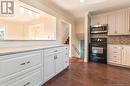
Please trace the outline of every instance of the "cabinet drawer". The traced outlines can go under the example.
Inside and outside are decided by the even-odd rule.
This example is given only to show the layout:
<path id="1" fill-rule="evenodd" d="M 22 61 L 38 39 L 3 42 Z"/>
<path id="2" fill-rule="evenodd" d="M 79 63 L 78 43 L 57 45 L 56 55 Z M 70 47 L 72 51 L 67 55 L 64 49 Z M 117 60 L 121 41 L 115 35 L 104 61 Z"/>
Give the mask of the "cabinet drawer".
<path id="1" fill-rule="evenodd" d="M 42 70 L 40 69 L 36 69 L 36 70 L 30 73 L 24 75 L 16 78 L 12 80 L 6 82 L 1 85 L 0 86 L 34 86 L 34 85 L 42 82 Z"/>
<path id="2" fill-rule="evenodd" d="M 34 66 L 37 65 L 41 64 L 42 58 L 42 52 L 40 51 L 37 52 L 29 53 L 25 55 L 22 55 L 17 57 L 13 56 L 15 57 L 13 58 L 2 60 L 0 62 L 0 77 L 2 77 L 15 73 L 26 69 Z"/>
<path id="3" fill-rule="evenodd" d="M 51 48 L 47 49 L 44 50 L 46 56 L 46 54 L 61 52 L 64 51 L 64 47 L 59 47 L 55 48 Z"/>

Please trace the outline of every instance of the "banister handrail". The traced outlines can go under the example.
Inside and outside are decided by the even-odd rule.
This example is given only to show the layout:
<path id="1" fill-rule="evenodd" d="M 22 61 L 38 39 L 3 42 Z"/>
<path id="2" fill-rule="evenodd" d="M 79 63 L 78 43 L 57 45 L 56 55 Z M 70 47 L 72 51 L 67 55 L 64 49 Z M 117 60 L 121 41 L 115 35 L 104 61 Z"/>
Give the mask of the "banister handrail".
<path id="1" fill-rule="evenodd" d="M 66 31 L 63 37 L 63 42 L 65 42 L 69 36 L 69 32 L 67 31 Z"/>
<path id="2" fill-rule="evenodd" d="M 77 47 L 73 44 L 72 45 L 72 46 L 78 55 L 80 55 L 80 52 Z"/>

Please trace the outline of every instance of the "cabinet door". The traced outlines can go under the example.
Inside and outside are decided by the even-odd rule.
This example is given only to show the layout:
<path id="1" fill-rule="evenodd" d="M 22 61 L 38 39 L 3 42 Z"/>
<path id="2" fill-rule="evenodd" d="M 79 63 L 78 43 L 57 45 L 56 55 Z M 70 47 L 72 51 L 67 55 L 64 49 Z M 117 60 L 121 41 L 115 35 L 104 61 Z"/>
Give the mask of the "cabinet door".
<path id="1" fill-rule="evenodd" d="M 130 33 L 130 9 L 128 9 L 126 15 L 126 22 L 127 20 L 126 24 L 128 25 L 126 25 L 127 31 L 128 36 Z"/>
<path id="2" fill-rule="evenodd" d="M 97 25 L 98 23 L 98 19 L 99 21 L 98 16 L 95 16 L 95 15 L 91 17 L 91 25 L 94 26 L 92 25 Z"/>
<path id="3" fill-rule="evenodd" d="M 127 31 L 126 30 L 127 26 L 126 19 L 126 11 L 124 10 L 122 11 L 120 11 L 116 12 L 116 34 L 119 35 L 125 35 Z"/>
<path id="4" fill-rule="evenodd" d="M 104 14 L 97 17 L 99 17 L 98 20 L 99 18 L 98 23 L 102 25 L 104 24 L 107 24 L 108 23 L 107 20 L 107 16 L 108 15 Z"/>
<path id="5" fill-rule="evenodd" d="M 129 66 L 130 66 L 130 62 L 129 64 L 130 60 L 129 62 L 130 59 L 129 54 L 130 56 L 129 51 L 130 53 L 130 47 L 128 46 L 123 46 L 122 49 L 122 65 Z"/>
<path id="6" fill-rule="evenodd" d="M 116 33 L 116 15 L 113 13 L 112 13 L 108 15 L 108 35 L 115 35 Z"/>
<path id="7" fill-rule="evenodd" d="M 98 25 L 107 24 L 107 15 L 103 15 L 105 14 L 101 15 L 96 15 L 92 16 L 91 21 L 91 25 Z"/>
<path id="8" fill-rule="evenodd" d="M 55 65 L 54 54 L 48 54 L 50 55 L 45 55 L 44 64 L 44 78 L 45 82 L 50 79 L 55 75 Z"/>
<path id="9" fill-rule="evenodd" d="M 60 53 L 56 54 L 55 58 L 56 57 L 55 61 L 56 59 L 56 74 L 57 74 L 63 70 L 64 68 L 64 52 L 58 52 Z"/>

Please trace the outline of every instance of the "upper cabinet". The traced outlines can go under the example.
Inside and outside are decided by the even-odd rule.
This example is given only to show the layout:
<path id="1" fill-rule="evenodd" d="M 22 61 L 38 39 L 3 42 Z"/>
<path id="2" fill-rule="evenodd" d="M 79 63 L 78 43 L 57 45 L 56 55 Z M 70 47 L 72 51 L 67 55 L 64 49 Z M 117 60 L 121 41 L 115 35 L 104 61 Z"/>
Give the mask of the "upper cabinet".
<path id="1" fill-rule="evenodd" d="M 122 11 L 118 11 L 108 14 L 108 35 L 128 35 L 129 33 L 129 28 L 128 25 L 129 27 L 128 20 L 128 16 L 129 18 L 128 14 L 128 10 L 120 10 Z"/>
<path id="2" fill-rule="evenodd" d="M 130 35 L 130 9 L 122 9 L 124 10 L 113 11 L 115 12 L 110 12 L 105 14 L 97 15 L 91 17 L 91 25 L 104 24 L 108 24 L 108 35 Z"/>
<path id="3" fill-rule="evenodd" d="M 116 17 L 114 13 L 110 13 L 109 15 L 108 13 L 108 35 L 114 35 L 116 32 Z"/>
<path id="4" fill-rule="evenodd" d="M 91 21 L 91 25 L 97 25 L 101 24 L 99 25 L 106 24 L 107 24 L 107 15 L 101 14 L 103 15 L 97 15 L 90 17 L 92 18 Z"/>

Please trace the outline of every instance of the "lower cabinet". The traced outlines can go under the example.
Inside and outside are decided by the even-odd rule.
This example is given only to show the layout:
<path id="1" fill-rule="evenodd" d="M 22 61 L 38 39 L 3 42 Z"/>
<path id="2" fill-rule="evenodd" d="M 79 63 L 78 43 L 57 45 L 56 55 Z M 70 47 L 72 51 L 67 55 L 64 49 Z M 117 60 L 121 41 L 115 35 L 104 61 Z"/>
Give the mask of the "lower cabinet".
<path id="1" fill-rule="evenodd" d="M 109 45 L 108 48 L 108 63 L 111 64 L 122 66 L 125 66 L 128 67 L 126 66 L 130 67 L 130 46 L 124 45 Z"/>
<path id="2" fill-rule="evenodd" d="M 44 81 L 46 81 L 52 78 L 55 74 L 55 65 L 54 54 L 47 54 L 49 55 L 45 55 L 44 61 L 44 65 L 43 69 L 44 67 L 43 72 L 44 70 L 43 74 L 44 72 L 43 78 L 44 76 Z"/>
<path id="3" fill-rule="evenodd" d="M 130 46 L 122 46 L 122 53 L 121 51 L 122 55 L 122 60 L 121 58 L 122 62 L 122 65 L 126 66 L 130 66 Z"/>
<path id="4" fill-rule="evenodd" d="M 43 74 L 44 80 L 44 82 L 46 82 L 50 79 L 52 78 L 59 73 L 65 69 L 69 66 L 68 48 L 66 47 L 60 47 L 58 48 L 54 48 L 45 50 L 44 53 L 45 57 L 44 58 L 44 63 L 43 61 L 44 65 L 43 63 L 44 67 L 43 69 L 44 71 L 44 76 Z"/>
<path id="5" fill-rule="evenodd" d="M 0 86 L 32 86 L 37 85 L 35 86 L 40 86 L 43 80 L 42 73 L 43 73 L 42 70 L 42 61 L 43 55 L 42 57 L 43 50 L 35 50 L 37 51 L 32 51 L 21 53 L 12 54 L 8 55 L 0 56 Z"/>
<path id="6" fill-rule="evenodd" d="M 64 47 L 65 46 L 61 47 L 49 48 L 39 50 L 35 50 L 24 52 L 13 54 L 6 55 L 0 56 L 0 86 L 40 86 L 52 78 L 65 69 L 69 66 L 69 51 L 68 47 Z"/>
<path id="7" fill-rule="evenodd" d="M 55 55 L 55 61 L 56 65 L 55 63 L 56 70 L 56 74 L 60 73 L 64 68 L 64 60 L 65 62 L 64 57 L 64 51 L 60 52 Z"/>
<path id="8" fill-rule="evenodd" d="M 42 74 L 41 76 L 42 72 L 40 69 L 36 69 L 35 71 L 25 74 L 16 78 L 5 82 L 4 84 L 0 85 L 1 86 L 35 86 L 33 85 L 39 86 L 41 84 L 42 78 Z"/>

